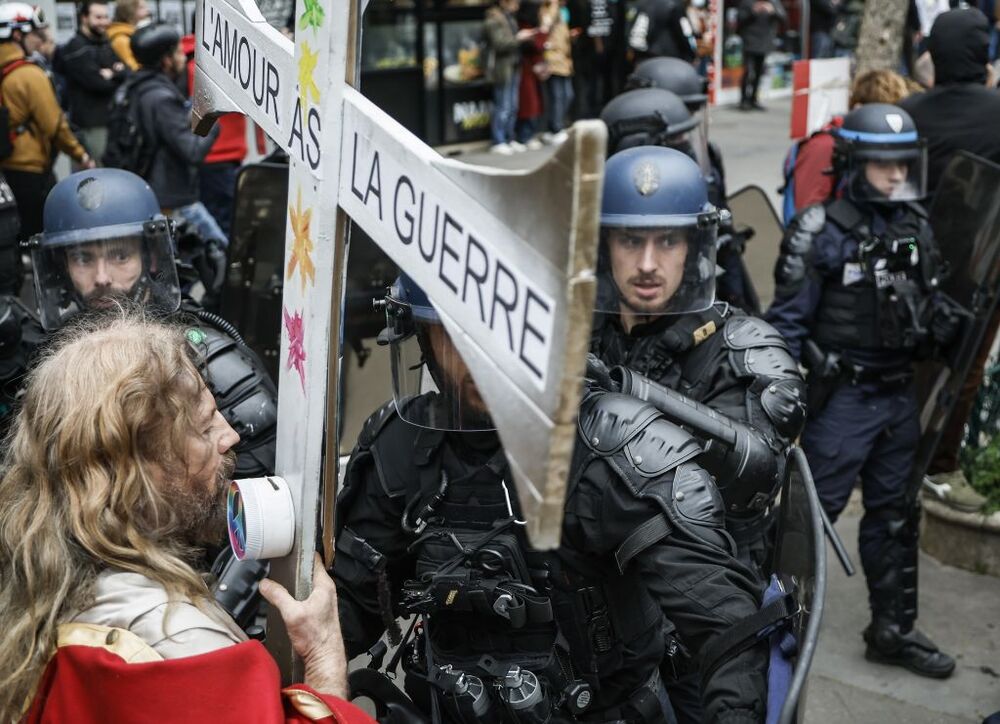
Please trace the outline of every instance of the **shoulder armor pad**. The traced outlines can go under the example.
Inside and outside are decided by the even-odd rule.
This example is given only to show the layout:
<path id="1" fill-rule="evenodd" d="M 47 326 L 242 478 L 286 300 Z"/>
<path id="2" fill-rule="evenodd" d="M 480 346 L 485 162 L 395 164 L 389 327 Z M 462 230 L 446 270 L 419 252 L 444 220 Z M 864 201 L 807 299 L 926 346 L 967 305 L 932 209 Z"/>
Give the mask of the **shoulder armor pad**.
<path id="1" fill-rule="evenodd" d="M 821 204 L 816 204 L 806 207 L 793 218 L 792 223 L 799 230 L 812 234 L 820 233 L 826 221 L 826 208 Z"/>
<path id="2" fill-rule="evenodd" d="M 844 198 L 840 198 L 829 204 L 826 210 L 826 216 L 839 227 L 845 231 L 852 231 L 863 225 L 865 221 L 865 217 L 857 207 L 852 202 Z"/>
<path id="3" fill-rule="evenodd" d="M 723 330 L 724 337 L 726 344 L 730 349 L 737 350 L 765 347 L 779 347 L 787 350 L 787 345 L 783 337 L 772 325 L 757 317 L 746 315 L 738 315 L 729 319 Z"/>
<path id="4" fill-rule="evenodd" d="M 397 413 L 394 403 L 391 401 L 382 407 L 366 421 L 352 457 L 369 449 L 374 460 L 377 476 L 386 495 L 391 498 L 406 495 L 410 485 L 414 483 L 418 477 L 415 472 L 418 436 L 422 429 L 403 420 Z M 362 441 L 367 439 L 367 444 L 363 446 Z"/>
<path id="5" fill-rule="evenodd" d="M 804 280 L 806 273 L 806 261 L 811 253 L 815 236 L 823 229 L 826 221 L 826 211 L 822 205 L 814 205 L 805 208 L 793 218 L 786 229 L 781 243 L 780 254 L 775 267 L 775 278 L 779 287 L 795 287 Z"/>
<path id="6" fill-rule="evenodd" d="M 657 477 L 700 454 L 703 450 L 701 443 L 683 429 L 662 418 L 658 417 L 625 444 L 625 455 L 639 476 L 650 478 Z"/>
<path id="7" fill-rule="evenodd" d="M 726 346 L 733 352 L 730 356 L 735 371 L 742 377 L 749 377 L 771 379 L 800 379 L 798 366 L 788 350 L 786 342 L 778 331 L 768 323 L 756 317 L 748 316 L 739 316 L 730 320 L 723 331 Z"/>
<path id="8" fill-rule="evenodd" d="M 188 328 L 186 338 L 202 354 L 201 369 L 206 384 L 215 399 L 219 411 L 241 438 L 235 449 L 238 457 L 236 473 L 241 477 L 272 474 L 274 470 L 274 439 L 277 420 L 277 391 L 261 361 L 251 350 L 239 344 L 226 333 L 209 325 Z"/>
<path id="9" fill-rule="evenodd" d="M 675 509 L 685 521 L 702 526 L 720 527 L 724 525 L 724 503 L 720 492 L 707 471 L 698 465 L 680 465 L 676 472 L 673 485 L 673 500 Z"/>
<path id="10" fill-rule="evenodd" d="M 393 417 L 397 415 L 397 410 L 393 399 L 385 403 L 368 418 L 363 425 L 357 441 L 357 446 L 366 448 L 370 447 L 386 425 Z"/>
<path id="11" fill-rule="evenodd" d="M 581 406 L 579 417 L 579 431 L 586 446 L 596 453 L 603 455 L 610 455 L 619 451 L 634 437 L 647 427 L 659 414 L 655 407 L 634 397 L 622 394 L 598 392 L 587 396 Z"/>
<path id="12" fill-rule="evenodd" d="M 787 440 L 793 440 L 800 434 L 805 422 L 806 414 L 805 383 L 800 379 L 787 378 L 775 381 L 770 384 L 762 391 L 760 399 L 763 410 L 774 426 L 777 432 Z"/>

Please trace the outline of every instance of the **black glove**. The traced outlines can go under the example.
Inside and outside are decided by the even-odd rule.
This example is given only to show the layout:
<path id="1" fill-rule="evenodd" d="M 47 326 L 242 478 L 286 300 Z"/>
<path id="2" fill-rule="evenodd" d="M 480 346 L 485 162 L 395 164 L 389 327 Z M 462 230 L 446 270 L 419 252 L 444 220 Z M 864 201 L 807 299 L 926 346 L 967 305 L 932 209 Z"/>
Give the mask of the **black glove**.
<path id="1" fill-rule="evenodd" d="M 936 292 L 931 301 L 931 317 L 929 325 L 930 332 L 934 342 L 940 346 L 945 347 L 953 343 L 961 331 L 964 319 L 971 316 L 963 307 L 942 292 Z"/>

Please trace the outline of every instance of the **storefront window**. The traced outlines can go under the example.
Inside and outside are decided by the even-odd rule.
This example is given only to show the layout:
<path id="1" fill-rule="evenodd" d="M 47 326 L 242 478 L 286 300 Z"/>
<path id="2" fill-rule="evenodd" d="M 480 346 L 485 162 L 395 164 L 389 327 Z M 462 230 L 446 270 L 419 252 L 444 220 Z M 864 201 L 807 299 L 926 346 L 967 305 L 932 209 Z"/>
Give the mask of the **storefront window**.
<path id="1" fill-rule="evenodd" d="M 417 19 L 413 12 L 392 12 L 391 9 L 400 5 L 382 0 L 372 0 L 364 19 L 362 50 L 362 70 L 381 70 L 416 67 L 417 63 Z"/>

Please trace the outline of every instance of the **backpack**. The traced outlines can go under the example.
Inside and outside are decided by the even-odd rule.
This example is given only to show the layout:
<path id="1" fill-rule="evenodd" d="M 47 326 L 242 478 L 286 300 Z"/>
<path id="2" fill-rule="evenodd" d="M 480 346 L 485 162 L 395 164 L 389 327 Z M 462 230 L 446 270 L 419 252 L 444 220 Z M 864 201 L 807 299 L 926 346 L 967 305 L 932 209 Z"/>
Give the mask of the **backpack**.
<path id="1" fill-rule="evenodd" d="M 139 102 L 142 96 L 141 83 L 129 79 L 116 90 L 111 104 L 108 123 L 108 140 L 106 149 L 101 159 L 102 166 L 118 168 L 132 172 L 142 177 L 146 176 L 152 163 L 156 148 L 144 132 L 139 114 Z"/>
<path id="2" fill-rule="evenodd" d="M 9 63 L 0 70 L 0 160 L 8 159 L 13 153 L 15 137 L 24 129 L 21 127 L 10 129 L 10 111 L 3 102 L 2 93 L 2 82 L 15 70 L 32 62 L 22 58 Z"/>
<path id="3" fill-rule="evenodd" d="M 783 162 L 783 174 L 784 184 L 777 192 L 783 195 L 782 212 L 782 220 L 785 227 L 796 214 L 796 206 L 794 176 L 800 148 L 803 144 L 819 134 L 830 134 L 833 126 L 829 124 L 806 137 L 795 142 L 788 151 Z"/>

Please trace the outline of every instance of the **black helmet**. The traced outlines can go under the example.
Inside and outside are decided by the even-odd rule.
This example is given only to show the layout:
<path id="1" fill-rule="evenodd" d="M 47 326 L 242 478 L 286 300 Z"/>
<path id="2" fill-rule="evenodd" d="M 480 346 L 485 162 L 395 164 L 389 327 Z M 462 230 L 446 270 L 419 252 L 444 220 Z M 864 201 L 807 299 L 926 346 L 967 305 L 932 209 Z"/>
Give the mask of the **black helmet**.
<path id="1" fill-rule="evenodd" d="M 116 296 L 145 304 L 161 312 L 172 312 L 178 308 L 180 297 L 170 222 L 161 213 L 155 194 L 142 178 L 122 169 L 103 168 L 74 173 L 55 185 L 46 199 L 43 215 L 43 231 L 30 239 L 36 298 L 43 326 L 51 331 L 77 311 Z"/>
<path id="2" fill-rule="evenodd" d="M 856 200 L 895 201 L 908 201 L 922 198 L 926 192 L 926 175 L 927 157 L 926 140 L 919 137 L 914 121 L 906 111 L 893 104 L 871 103 L 860 106 L 846 115 L 841 127 L 833 131 L 835 142 L 835 167 L 844 180 L 850 196 Z M 872 165 L 885 168 L 896 167 L 897 178 L 880 189 L 872 180 L 872 172 L 867 171 Z"/>
<path id="3" fill-rule="evenodd" d="M 180 44 L 180 35 L 173 25 L 155 23 L 147 25 L 136 30 L 131 39 L 130 44 L 131 50 L 137 62 L 144 68 L 157 68 L 162 58 L 172 52 Z"/>
<path id="4" fill-rule="evenodd" d="M 646 145 L 675 146 L 681 141 L 680 137 L 698 125 L 698 119 L 693 117 L 681 99 L 672 92 L 657 88 L 646 88 L 626 92 L 612 99 L 601 112 L 600 118 L 608 127 L 608 151 L 610 155 L 627 148 Z"/>
<path id="5" fill-rule="evenodd" d="M 441 317 L 423 289 L 407 274 L 401 273 L 385 295 L 386 328 L 378 335 L 378 343 L 390 345 L 390 352 L 394 402 L 401 419 L 411 424 L 436 430 L 465 431 L 493 430 L 494 426 L 485 404 L 470 377 L 466 378 L 459 370 L 468 370 L 446 330 Z"/>
<path id="6" fill-rule="evenodd" d="M 656 57 L 647 59 L 638 64 L 626 83 L 626 90 L 651 87 L 659 88 L 676 93 L 692 112 L 701 108 L 707 101 L 707 79 L 699 74 L 691 64 L 675 57 Z"/>

